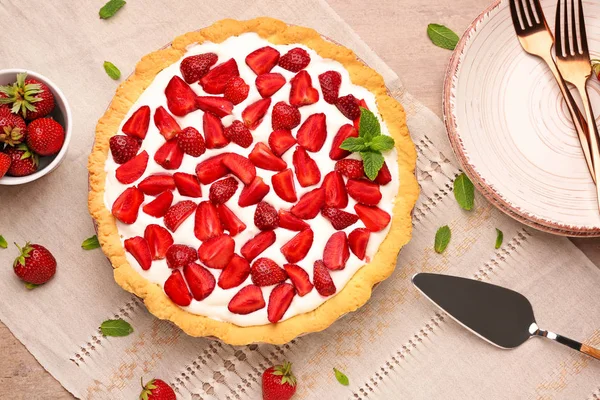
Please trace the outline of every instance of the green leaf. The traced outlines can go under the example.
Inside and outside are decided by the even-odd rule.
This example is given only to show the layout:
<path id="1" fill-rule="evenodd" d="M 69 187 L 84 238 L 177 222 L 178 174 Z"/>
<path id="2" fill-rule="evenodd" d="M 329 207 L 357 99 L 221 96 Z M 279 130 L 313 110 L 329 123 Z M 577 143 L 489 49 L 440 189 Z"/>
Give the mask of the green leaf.
<path id="1" fill-rule="evenodd" d="M 352 152 L 359 152 L 368 149 L 365 145 L 365 141 L 363 138 L 359 137 L 358 138 L 354 137 L 349 137 L 340 145 L 340 149 L 345 150 Z"/>
<path id="2" fill-rule="evenodd" d="M 363 160 L 363 165 L 366 176 L 372 181 L 377 177 L 379 171 L 382 167 L 384 163 L 384 158 L 382 154 L 378 152 L 359 152 Z"/>
<path id="3" fill-rule="evenodd" d="M 96 235 L 93 236 L 88 238 L 84 240 L 81 246 L 84 250 L 92 250 L 100 247 L 100 245 L 98 239 Z"/>
<path id="4" fill-rule="evenodd" d="M 348 386 L 349 384 L 349 380 L 347 376 L 336 368 L 333 368 L 334 373 L 336 378 L 339 383 L 345 386 Z"/>
<path id="5" fill-rule="evenodd" d="M 41 285 L 26 282 L 25 285 L 25 287 L 29 290 L 31 290 Z"/>
<path id="6" fill-rule="evenodd" d="M 455 178 L 453 190 L 455 198 L 461 208 L 468 211 L 472 210 L 474 203 L 474 185 L 464 173 L 463 173 Z"/>
<path id="7" fill-rule="evenodd" d="M 0 237 L 0 247 L 6 249 L 8 246 L 8 244 L 4 237 L 1 234 Z"/>
<path id="8" fill-rule="evenodd" d="M 451 237 L 451 233 L 450 229 L 447 225 L 438 229 L 438 231 L 436 232 L 434 248 L 437 253 L 443 253 L 447 247 L 450 241 Z"/>
<path id="9" fill-rule="evenodd" d="M 371 151 L 385 151 L 393 149 L 395 144 L 394 139 L 390 136 L 384 135 L 380 135 L 375 137 L 370 141 L 369 146 Z"/>
<path id="10" fill-rule="evenodd" d="M 133 332 L 132 326 L 127 322 L 122 319 L 117 319 L 115 320 L 107 320 L 101 323 L 100 329 L 103 335 L 107 336 L 111 336 L 118 337 L 127 336 Z"/>
<path id="11" fill-rule="evenodd" d="M 432 42 L 437 46 L 445 49 L 454 50 L 457 44 L 458 44 L 459 38 L 457 34 L 448 28 L 442 25 L 436 24 L 429 24 L 427 29 L 427 33 Z"/>
<path id="12" fill-rule="evenodd" d="M 360 121 L 359 126 L 359 136 L 366 141 L 371 141 L 375 137 L 381 135 L 381 129 L 380 124 L 377 118 L 374 113 L 364 107 L 360 107 L 361 113 Z"/>
<path id="13" fill-rule="evenodd" d="M 99 11 L 99 15 L 101 19 L 107 19 L 115 15 L 126 3 L 126 1 L 122 0 L 109 0 Z"/>
<path id="14" fill-rule="evenodd" d="M 495 244 L 495 249 L 499 249 L 501 246 L 503 242 L 503 232 L 497 228 L 496 227 L 497 236 Z"/>
<path id="15" fill-rule="evenodd" d="M 113 64 L 109 61 L 105 61 L 103 65 L 106 72 L 108 76 L 112 78 L 113 80 L 117 80 L 120 78 L 121 74 L 120 70 Z"/>

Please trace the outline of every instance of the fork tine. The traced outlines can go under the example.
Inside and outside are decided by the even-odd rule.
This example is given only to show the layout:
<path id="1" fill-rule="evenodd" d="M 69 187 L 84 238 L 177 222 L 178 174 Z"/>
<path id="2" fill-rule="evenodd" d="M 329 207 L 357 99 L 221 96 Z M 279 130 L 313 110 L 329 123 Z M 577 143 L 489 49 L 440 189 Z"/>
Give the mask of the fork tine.
<path id="1" fill-rule="evenodd" d="M 571 38 L 573 37 L 573 33 L 570 30 L 568 14 L 568 0 L 564 0 L 563 9 L 564 39 L 565 53 L 566 57 L 572 56 L 571 47 Z M 563 0 L 559 0 L 562 2 Z"/>
<path id="2" fill-rule="evenodd" d="M 571 36 L 573 43 L 572 42 L 573 50 L 573 51 L 575 55 L 579 55 L 581 53 L 579 49 L 579 34 L 576 23 L 575 8 L 575 0 L 571 0 Z"/>
<path id="3" fill-rule="evenodd" d="M 531 27 L 526 16 L 525 11 L 523 7 L 523 3 L 522 0 L 515 0 L 518 4 L 521 17 L 524 29 Z"/>
<path id="4" fill-rule="evenodd" d="M 518 16 L 515 2 L 520 0 L 510 0 L 510 6 L 511 16 L 515 30 L 519 33 L 520 33 L 524 30 L 523 26 L 520 21 Z"/>
<path id="5" fill-rule="evenodd" d="M 555 50 L 558 57 L 564 57 L 563 44 L 563 38 L 561 22 L 561 18 L 562 0 L 558 0 L 556 13 L 555 20 Z"/>
<path id="6" fill-rule="evenodd" d="M 530 0 L 533 5 L 533 9 L 532 12 L 534 14 L 534 18 L 536 18 L 537 16 L 536 23 L 541 24 L 543 24 L 545 17 L 544 19 L 544 14 L 540 4 L 540 0 Z"/>
<path id="7" fill-rule="evenodd" d="M 585 19 L 584 17 L 582 1 L 578 0 L 579 12 L 579 28 L 581 35 L 580 41 L 581 40 L 582 51 L 584 55 L 588 55 L 589 53 L 587 37 L 586 32 Z"/>

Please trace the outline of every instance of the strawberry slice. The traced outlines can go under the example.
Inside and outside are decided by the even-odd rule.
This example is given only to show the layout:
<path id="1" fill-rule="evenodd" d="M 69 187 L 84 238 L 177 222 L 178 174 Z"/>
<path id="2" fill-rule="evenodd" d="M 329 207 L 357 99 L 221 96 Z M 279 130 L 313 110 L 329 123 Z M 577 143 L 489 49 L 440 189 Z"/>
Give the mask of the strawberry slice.
<path id="1" fill-rule="evenodd" d="M 384 163 L 377 176 L 374 181 L 376 183 L 379 185 L 387 185 L 392 179 L 391 173 L 387 165 L 388 164 L 384 162 Z"/>
<path id="2" fill-rule="evenodd" d="M 254 74 L 261 75 L 270 72 L 272 68 L 276 66 L 279 60 L 280 56 L 279 51 L 269 46 L 265 46 L 254 51 L 247 56 L 245 60 L 246 64 L 256 73 Z"/>
<path id="3" fill-rule="evenodd" d="M 224 229 L 228 231 L 230 236 L 234 237 L 235 236 L 246 229 L 246 225 L 224 204 L 218 204 L 217 207 L 219 218 L 221 222 Z"/>
<path id="4" fill-rule="evenodd" d="M 281 171 L 287 168 L 287 164 L 284 160 L 277 156 L 271 151 L 267 145 L 261 142 L 257 142 L 248 157 L 249 159 L 256 167 L 272 171 Z"/>
<path id="5" fill-rule="evenodd" d="M 136 260 L 139 264 L 143 270 L 147 270 L 151 268 L 152 258 L 150 251 L 147 241 L 143 237 L 137 236 L 124 240 L 124 246 L 125 250 L 131 254 Z"/>
<path id="6" fill-rule="evenodd" d="M 253 137 L 249 129 L 239 120 L 234 120 L 231 125 L 225 128 L 224 133 L 225 137 L 230 141 L 244 148 L 248 148 L 253 142 Z"/>
<path id="7" fill-rule="evenodd" d="M 359 130 L 360 126 L 360 114 L 353 120 L 353 124 L 356 129 Z M 369 108 L 363 98 L 357 101 L 359 102 L 358 103 L 359 107 L 363 107 L 364 108 L 369 109 Z"/>
<path id="8" fill-rule="evenodd" d="M 302 187 L 308 187 L 319 183 L 321 179 L 321 174 L 315 161 L 314 161 L 303 147 L 298 146 L 293 155 L 293 162 L 294 168 L 298 181 Z"/>
<path id="9" fill-rule="evenodd" d="M 167 266 L 172 269 L 183 267 L 190 263 L 194 262 L 198 259 L 197 252 L 193 247 L 179 244 L 174 244 L 167 250 L 166 257 Z"/>
<path id="10" fill-rule="evenodd" d="M 238 66 L 234 58 L 229 60 L 216 66 L 200 79 L 200 84 L 204 90 L 206 92 L 210 94 L 223 94 L 227 83 L 233 76 L 239 76 Z"/>
<path id="11" fill-rule="evenodd" d="M 149 127 L 150 119 L 150 114 L 151 112 L 149 106 L 143 106 L 134 112 L 124 125 L 122 129 L 123 133 L 129 136 L 141 139 L 142 140 L 145 138 Z"/>
<path id="12" fill-rule="evenodd" d="M 220 119 L 216 116 L 209 112 L 205 112 L 203 116 L 203 127 L 205 138 L 206 148 L 211 149 L 221 148 L 226 146 L 230 141 L 225 137 L 224 133 L 224 129 Z"/>
<path id="13" fill-rule="evenodd" d="M 161 134 L 167 141 L 173 139 L 181 129 L 178 123 L 164 107 L 160 106 L 156 109 L 154 116 L 154 122 L 157 128 Z"/>
<path id="14" fill-rule="evenodd" d="M 358 160 L 350 159 L 341 160 L 336 162 L 334 169 L 339 172 L 343 175 L 351 179 L 356 179 L 364 177 L 363 161 Z"/>
<path id="15" fill-rule="evenodd" d="M 146 169 L 148 162 L 149 157 L 147 151 L 143 151 L 136 156 L 125 163 L 119 166 L 116 171 L 116 177 L 119 182 L 125 184 L 130 184 L 136 181 L 142 176 Z"/>
<path id="16" fill-rule="evenodd" d="M 269 297 L 268 310 L 268 320 L 272 323 L 276 323 L 281 320 L 289 307 L 295 295 L 295 287 L 288 283 L 281 283 L 273 289 Z"/>
<path id="17" fill-rule="evenodd" d="M 327 207 L 344 208 L 348 205 L 348 196 L 342 175 L 336 171 L 332 171 L 326 175 L 323 181 L 322 187 L 325 189 L 326 200 L 325 200 Z"/>
<path id="18" fill-rule="evenodd" d="M 280 223 L 279 227 L 293 231 L 302 231 L 310 228 L 310 226 L 305 222 L 292 214 L 291 212 L 283 210 L 279 210 Z"/>
<path id="19" fill-rule="evenodd" d="M 377 205 L 382 197 L 379 187 L 377 184 L 364 179 L 356 180 L 358 179 L 349 179 L 346 185 L 347 190 L 349 195 L 358 202 L 362 204 L 371 205 Z"/>
<path id="20" fill-rule="evenodd" d="M 165 169 L 170 170 L 178 169 L 181 165 L 183 159 L 184 153 L 180 147 L 176 138 L 170 140 L 166 142 L 159 148 L 155 154 L 154 158 L 155 162 L 161 166 Z"/>
<path id="21" fill-rule="evenodd" d="M 174 179 L 172 175 L 164 174 L 155 174 L 147 177 L 139 183 L 138 188 L 145 194 L 155 196 L 166 191 L 171 191 L 175 189 L 175 183 Z"/>
<path id="22" fill-rule="evenodd" d="M 342 231 L 335 233 L 330 237 L 325 246 L 323 256 L 323 261 L 326 267 L 331 270 L 343 270 L 350 255 L 346 233 Z"/>
<path id="23" fill-rule="evenodd" d="M 377 207 L 373 207 L 360 204 L 356 204 L 354 208 L 358 216 L 365 225 L 368 230 L 372 232 L 378 232 L 384 229 L 389 223 L 391 219 L 390 215 L 386 212 Z"/>
<path id="24" fill-rule="evenodd" d="M 247 106 L 242 113 L 242 118 L 245 124 L 249 129 L 254 130 L 259 126 L 268 110 L 271 102 L 271 98 L 266 98 L 257 101 Z"/>
<path id="25" fill-rule="evenodd" d="M 254 165 L 247 158 L 235 153 L 229 153 L 221 160 L 222 164 L 246 185 L 248 185 L 252 183 L 256 176 L 256 169 Z"/>
<path id="26" fill-rule="evenodd" d="M 260 95 L 264 98 L 270 97 L 278 91 L 285 85 L 286 81 L 285 77 L 279 73 L 266 73 L 256 77 L 255 84 Z"/>
<path id="27" fill-rule="evenodd" d="M 221 273 L 218 280 L 218 285 L 223 289 L 228 289 L 236 287 L 242 284 L 247 279 L 250 274 L 250 264 L 246 259 L 236 254 L 233 257 L 227 266 Z"/>
<path id="28" fill-rule="evenodd" d="M 321 188 L 317 188 L 303 195 L 297 203 L 290 210 L 292 214 L 299 218 L 306 220 L 312 219 L 316 217 L 321 209 L 325 204 L 325 190 Z"/>
<path id="29" fill-rule="evenodd" d="M 289 263 L 296 263 L 304 259 L 312 246 L 314 235 L 312 229 L 307 229 L 297 234 L 289 241 L 281 247 L 281 252 Z"/>
<path id="30" fill-rule="evenodd" d="M 223 153 L 207 159 L 198 164 L 195 171 L 199 179 L 202 184 L 209 184 L 223 177 L 229 173 L 229 169 L 222 163 L 223 158 L 227 156 L 230 153 Z"/>
<path id="31" fill-rule="evenodd" d="M 213 292 L 216 282 L 212 273 L 201 265 L 191 262 L 186 265 L 183 269 L 183 273 L 194 299 L 198 301 L 204 300 L 206 298 Z"/>
<path id="32" fill-rule="evenodd" d="M 358 221 L 358 216 L 336 208 L 324 207 L 321 211 L 322 215 L 328 219 L 336 230 L 341 230 L 346 228 L 352 225 Z"/>
<path id="33" fill-rule="evenodd" d="M 262 201 L 257 205 L 255 210 L 254 219 L 254 223 L 256 227 L 263 231 L 272 230 L 279 226 L 279 216 L 275 208 L 270 204 L 266 202 Z"/>
<path id="34" fill-rule="evenodd" d="M 180 306 L 187 306 L 191 304 L 192 298 L 184 279 L 182 273 L 177 269 L 172 271 L 171 275 L 166 279 L 164 286 L 164 290 L 168 297 L 176 304 Z"/>
<path id="35" fill-rule="evenodd" d="M 225 98 L 235 105 L 236 105 L 244 101 L 248 96 L 250 87 L 245 82 L 240 76 L 236 76 L 229 79 L 225 87 L 224 94 Z"/>
<path id="36" fill-rule="evenodd" d="M 235 314 L 246 315 L 261 309 L 265 307 L 265 303 L 261 289 L 254 285 L 248 285 L 240 290 L 230 301 L 228 305 L 228 310 Z"/>
<path id="37" fill-rule="evenodd" d="M 338 98 L 335 104 L 339 111 L 345 116 L 349 119 L 353 121 L 360 117 L 361 111 L 360 112 L 359 100 L 355 98 L 352 94 L 347 94 L 349 95 L 343 96 Z"/>
<path id="38" fill-rule="evenodd" d="M 196 175 L 186 173 L 178 172 L 173 175 L 174 182 L 180 195 L 194 198 L 201 197 L 202 195 L 200 183 Z"/>
<path id="39" fill-rule="evenodd" d="M 141 145 L 141 141 L 136 138 L 124 135 L 114 135 L 109 140 L 109 145 L 112 156 L 114 161 L 118 164 L 122 164 L 128 161 L 137 155 Z"/>
<path id="40" fill-rule="evenodd" d="M 157 218 L 162 218 L 167 212 L 171 205 L 173 201 L 173 193 L 170 191 L 165 191 L 159 195 L 151 202 L 144 205 L 143 210 L 147 215 L 153 216 Z"/>
<path id="41" fill-rule="evenodd" d="M 340 160 L 349 156 L 351 152 L 344 150 L 340 148 L 341 144 L 349 137 L 359 137 L 359 134 L 357 130 L 354 126 L 349 124 L 345 124 L 339 129 L 337 133 L 334 137 L 331 148 L 329 154 L 330 159 L 335 160 Z"/>
<path id="42" fill-rule="evenodd" d="M 302 268 L 297 265 L 293 264 L 285 264 L 284 268 L 296 290 L 299 296 L 302 297 L 307 294 L 313 289 L 313 285 L 310 281 L 308 273 Z"/>
<path id="43" fill-rule="evenodd" d="M 165 89 L 165 93 L 167 100 L 167 107 L 171 113 L 177 116 L 184 116 L 191 112 L 196 110 L 195 98 L 196 96 L 195 92 L 191 89 L 189 85 L 178 76 L 174 76 L 170 81 Z"/>
<path id="44" fill-rule="evenodd" d="M 207 201 L 203 201 L 197 207 L 195 217 L 194 236 L 201 241 L 205 241 L 209 239 L 223 234 L 223 229 L 216 207 L 211 203 Z"/>
<path id="45" fill-rule="evenodd" d="M 296 138 L 299 145 L 312 152 L 318 152 L 322 147 L 327 137 L 326 124 L 326 115 L 322 113 L 317 113 L 308 117 L 299 129 Z"/>
<path id="46" fill-rule="evenodd" d="M 183 59 L 180 65 L 180 70 L 185 81 L 189 84 L 199 81 L 209 71 L 210 67 L 216 63 L 219 57 L 214 53 L 205 53 L 193 56 L 189 56 Z"/>
<path id="47" fill-rule="evenodd" d="M 231 114 L 234 106 L 234 104 L 226 98 L 214 96 L 199 96 L 195 98 L 195 103 L 197 108 L 205 112 L 209 112 L 220 118 L 224 117 Z"/>
<path id="48" fill-rule="evenodd" d="M 295 186 L 293 173 L 291 169 L 286 169 L 272 176 L 271 181 L 273 188 L 275 192 L 279 197 L 285 201 L 293 203 L 297 202 L 297 196 Z"/>
<path id="49" fill-rule="evenodd" d="M 198 157 L 205 153 L 206 149 L 205 141 L 203 137 L 199 131 L 192 127 L 187 127 L 178 133 L 177 137 L 177 141 L 178 145 L 183 152 L 193 157 Z"/>
<path id="50" fill-rule="evenodd" d="M 313 273 L 313 280 L 314 286 L 319 294 L 322 296 L 330 296 L 336 293 L 336 288 L 334 283 L 328 270 L 322 260 L 318 260 L 314 262 Z"/>
<path id="51" fill-rule="evenodd" d="M 168 250 L 174 243 L 173 239 L 169 231 L 161 226 L 154 224 L 149 224 L 145 229 L 144 233 L 144 237 L 148 244 L 152 258 L 153 260 L 157 260 L 164 259 Z"/>
<path id="52" fill-rule="evenodd" d="M 269 247 L 276 241 L 276 234 L 272 231 L 263 231 L 251 239 L 246 242 L 242 247 L 240 251 L 243 257 L 244 257 L 249 261 L 251 261 L 259 255 Z"/>
<path id="53" fill-rule="evenodd" d="M 302 70 L 290 80 L 291 86 L 289 98 L 289 103 L 293 106 L 299 107 L 316 103 L 319 99 L 319 93 L 312 85 L 312 80 L 309 74 L 306 70 Z"/>
<path id="54" fill-rule="evenodd" d="M 204 241 L 198 250 L 198 257 L 207 267 L 217 269 L 224 269 L 230 262 L 234 254 L 235 246 L 235 241 L 228 235 L 224 234 Z"/>
<path id="55" fill-rule="evenodd" d="M 300 124 L 301 120 L 301 115 L 298 109 L 282 101 L 280 101 L 273 106 L 271 122 L 272 120 L 272 128 L 275 130 L 283 129 L 290 130 L 296 127 Z"/>
<path id="56" fill-rule="evenodd" d="M 284 55 L 280 57 L 279 62 L 279 66 L 289 71 L 293 72 L 297 72 L 307 67 L 310 62 L 310 56 L 307 51 L 301 48 L 297 47 L 290 50 Z"/>
<path id="57" fill-rule="evenodd" d="M 196 204 L 192 201 L 188 200 L 184 200 L 170 207 L 164 217 L 164 224 L 171 232 L 175 232 L 182 223 L 193 213 L 196 208 Z"/>
<path id="58" fill-rule="evenodd" d="M 268 143 L 272 151 L 275 155 L 280 157 L 289 149 L 296 143 L 296 139 L 292 135 L 290 130 L 279 129 L 272 132 L 269 137 Z"/>
<path id="59" fill-rule="evenodd" d="M 232 177 L 228 177 L 212 184 L 210 188 L 209 194 L 209 198 L 212 203 L 216 204 L 220 204 L 225 203 L 234 195 L 237 190 L 238 185 L 238 181 Z"/>
<path id="60" fill-rule="evenodd" d="M 250 185 L 244 187 L 242 191 L 238 200 L 238 205 L 241 207 L 245 207 L 250 206 L 256 204 L 262 200 L 266 196 L 270 190 L 270 187 L 266 184 L 264 182 L 260 176 L 256 176 Z"/>
<path id="61" fill-rule="evenodd" d="M 133 224 L 137 219 L 139 209 L 144 200 L 144 193 L 135 186 L 126 189 L 116 200 L 113 204 L 111 212 L 119 221 L 125 224 Z"/>
<path id="62" fill-rule="evenodd" d="M 367 247 L 369 241 L 370 235 L 370 230 L 363 228 L 357 228 L 348 235 L 348 239 L 349 247 L 352 252 L 355 256 L 361 260 L 365 259 Z"/>
<path id="63" fill-rule="evenodd" d="M 335 103 L 339 96 L 339 92 L 342 78 L 340 73 L 336 71 L 328 71 L 323 73 L 318 76 L 319 81 L 323 95 L 325 101 L 330 104 L 335 104 Z"/>
<path id="64" fill-rule="evenodd" d="M 253 262 L 251 269 L 251 278 L 253 283 L 259 287 L 275 285 L 284 281 L 287 279 L 287 274 L 280 266 L 271 259 L 262 257 Z"/>

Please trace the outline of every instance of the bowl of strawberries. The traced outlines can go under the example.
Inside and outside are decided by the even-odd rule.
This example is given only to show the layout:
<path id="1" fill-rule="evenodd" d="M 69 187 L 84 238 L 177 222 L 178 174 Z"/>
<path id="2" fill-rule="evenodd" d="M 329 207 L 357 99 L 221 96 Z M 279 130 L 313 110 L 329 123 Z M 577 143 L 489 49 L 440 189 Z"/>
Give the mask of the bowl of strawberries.
<path id="1" fill-rule="evenodd" d="M 72 125 L 71 111 L 65 96 L 55 84 L 45 77 L 32 71 L 18 69 L 0 70 L 0 185 L 18 185 L 34 181 L 46 175 L 55 169 L 65 157 L 71 137 Z"/>

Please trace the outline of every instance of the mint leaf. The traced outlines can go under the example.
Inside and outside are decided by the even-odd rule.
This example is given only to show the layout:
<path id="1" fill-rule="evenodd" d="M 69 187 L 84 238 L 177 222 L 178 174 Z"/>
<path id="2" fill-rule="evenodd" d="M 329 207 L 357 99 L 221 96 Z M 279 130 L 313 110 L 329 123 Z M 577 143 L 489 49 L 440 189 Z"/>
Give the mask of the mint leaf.
<path id="1" fill-rule="evenodd" d="M 340 149 L 349 151 L 354 152 L 358 152 L 363 151 L 368 149 L 365 144 L 365 140 L 363 138 L 359 137 L 358 138 L 354 137 L 349 137 L 340 145 Z"/>
<path id="2" fill-rule="evenodd" d="M 427 33 L 431 41 L 437 46 L 445 49 L 454 50 L 457 44 L 458 44 L 459 38 L 457 34 L 448 28 L 442 25 L 436 24 L 429 24 L 427 29 Z"/>
<path id="3" fill-rule="evenodd" d="M 457 202 L 461 208 L 468 211 L 472 210 L 474 203 L 474 185 L 464 173 L 463 173 L 455 178 L 453 190 L 455 198 Z"/>
<path id="4" fill-rule="evenodd" d="M 375 137 L 381 135 L 381 129 L 380 124 L 377 118 L 374 113 L 364 107 L 360 107 L 361 113 L 360 121 L 359 126 L 359 136 L 366 141 L 371 141 Z"/>
<path id="5" fill-rule="evenodd" d="M 336 378 L 339 383 L 345 386 L 348 386 L 349 384 L 349 380 L 347 376 L 336 368 L 333 368 L 334 373 Z"/>
<path id="6" fill-rule="evenodd" d="M 115 15 L 126 3 L 126 1 L 122 0 L 109 0 L 99 11 L 99 15 L 101 19 L 107 19 Z"/>
<path id="7" fill-rule="evenodd" d="M 368 143 L 371 151 L 385 151 L 393 149 L 395 143 L 393 138 L 389 136 L 384 135 L 380 135 L 375 137 Z"/>
<path id="8" fill-rule="evenodd" d="M 7 242 L 3 236 L 1 234 L 0 237 L 0 247 L 6 249 L 8 246 Z"/>
<path id="9" fill-rule="evenodd" d="M 93 236 L 84 240 L 81 246 L 84 250 L 92 250 L 100 247 L 100 245 L 98 239 L 96 235 Z"/>
<path id="10" fill-rule="evenodd" d="M 114 320 L 107 320 L 101 323 L 100 329 L 103 335 L 108 336 L 118 337 L 127 336 L 133 332 L 133 329 L 130 324 L 122 319 L 118 319 Z"/>
<path id="11" fill-rule="evenodd" d="M 450 229 L 447 225 L 438 229 L 436 233 L 435 238 L 434 248 L 437 253 L 443 253 L 447 247 L 450 241 L 451 237 L 451 233 Z"/>
<path id="12" fill-rule="evenodd" d="M 495 249 L 499 249 L 501 246 L 503 242 L 503 232 L 497 228 L 496 227 L 497 236 L 495 244 Z"/>
<path id="13" fill-rule="evenodd" d="M 105 61 L 103 65 L 104 69 L 108 76 L 112 78 L 113 80 L 117 80 L 120 78 L 121 74 L 120 70 L 113 64 L 109 61 Z"/>
<path id="14" fill-rule="evenodd" d="M 360 152 L 363 161 L 363 165 L 366 176 L 372 181 L 377 177 L 379 171 L 382 167 L 384 163 L 384 158 L 382 154 L 378 152 Z"/>

